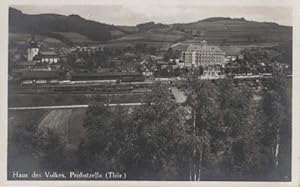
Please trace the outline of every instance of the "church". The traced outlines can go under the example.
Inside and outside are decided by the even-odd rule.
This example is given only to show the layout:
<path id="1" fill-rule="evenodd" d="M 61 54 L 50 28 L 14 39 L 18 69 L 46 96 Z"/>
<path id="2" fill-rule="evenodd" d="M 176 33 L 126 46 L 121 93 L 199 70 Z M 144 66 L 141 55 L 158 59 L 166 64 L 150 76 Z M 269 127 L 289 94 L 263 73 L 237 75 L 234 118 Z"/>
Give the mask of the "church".
<path id="1" fill-rule="evenodd" d="M 59 61 L 59 55 L 54 51 L 41 51 L 39 46 L 35 39 L 33 35 L 31 39 L 29 42 L 29 46 L 27 50 L 27 58 L 28 62 L 32 62 L 36 64 L 57 64 Z"/>

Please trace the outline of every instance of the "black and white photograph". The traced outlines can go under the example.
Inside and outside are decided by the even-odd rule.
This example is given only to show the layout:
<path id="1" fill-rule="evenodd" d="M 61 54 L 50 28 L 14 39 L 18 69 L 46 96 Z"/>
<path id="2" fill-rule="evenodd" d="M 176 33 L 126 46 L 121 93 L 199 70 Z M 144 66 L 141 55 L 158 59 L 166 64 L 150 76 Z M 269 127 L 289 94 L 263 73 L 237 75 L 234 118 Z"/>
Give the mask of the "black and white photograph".
<path id="1" fill-rule="evenodd" d="M 7 181 L 187 181 L 231 181 L 292 182 L 292 140 L 293 38 L 293 8 L 290 1 L 269 0 L 269 4 L 258 1 L 230 1 L 239 3 L 227 3 L 216 0 L 211 0 L 211 4 L 202 4 L 192 0 L 180 1 L 127 1 L 110 3 L 84 4 L 12 4 L 8 6 L 8 58 L 7 67 Z"/>

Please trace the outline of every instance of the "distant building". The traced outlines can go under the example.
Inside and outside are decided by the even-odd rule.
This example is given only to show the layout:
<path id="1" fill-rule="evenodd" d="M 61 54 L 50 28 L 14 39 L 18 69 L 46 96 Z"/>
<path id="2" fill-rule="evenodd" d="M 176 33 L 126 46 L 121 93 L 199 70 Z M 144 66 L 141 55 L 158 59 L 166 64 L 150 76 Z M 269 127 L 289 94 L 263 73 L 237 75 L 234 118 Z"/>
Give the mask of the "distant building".
<path id="1" fill-rule="evenodd" d="M 153 76 L 153 72 L 148 69 L 147 69 L 141 73 L 146 77 L 150 77 Z"/>
<path id="2" fill-rule="evenodd" d="M 221 68 L 224 66 L 225 54 L 218 46 L 207 45 L 207 42 L 204 40 L 197 44 L 190 44 L 187 49 L 187 50 L 182 52 L 182 59 L 184 63 L 184 66 L 188 68 L 199 67 L 201 66 L 203 69 L 203 75 L 206 76 L 219 76 L 221 73 Z"/>
<path id="3" fill-rule="evenodd" d="M 29 46 L 27 50 L 27 60 L 28 62 L 32 62 L 34 57 L 39 53 L 39 47 L 36 41 L 35 42 L 34 34 L 29 42 Z"/>
<path id="4" fill-rule="evenodd" d="M 34 59 L 37 63 L 37 64 L 41 63 L 50 64 L 57 64 L 59 61 L 59 57 L 57 53 L 53 51 L 43 51 L 34 56 L 33 61 Z"/>
<path id="5" fill-rule="evenodd" d="M 24 71 L 26 72 L 21 72 L 20 77 L 19 75 L 19 80 L 21 84 L 37 84 L 54 83 L 58 83 L 60 76 L 58 72 L 54 71 Z"/>
<path id="6" fill-rule="evenodd" d="M 27 58 L 28 62 L 32 62 L 32 63 L 37 65 L 40 64 L 57 64 L 59 61 L 59 56 L 56 52 L 52 51 L 41 51 L 39 47 L 37 42 L 35 40 L 33 35 L 32 38 L 29 43 L 29 46 L 27 50 Z"/>
<path id="7" fill-rule="evenodd" d="M 103 47 L 93 46 L 80 46 L 76 47 L 74 51 L 78 52 L 82 52 L 90 54 L 94 54 L 100 51 L 103 51 L 104 50 Z"/>

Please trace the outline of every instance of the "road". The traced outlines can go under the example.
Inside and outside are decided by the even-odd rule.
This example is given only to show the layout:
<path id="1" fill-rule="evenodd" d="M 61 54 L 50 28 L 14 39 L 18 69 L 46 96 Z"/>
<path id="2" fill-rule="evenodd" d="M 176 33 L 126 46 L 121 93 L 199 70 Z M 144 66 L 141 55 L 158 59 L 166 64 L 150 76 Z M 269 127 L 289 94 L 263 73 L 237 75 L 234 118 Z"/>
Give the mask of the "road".
<path id="1" fill-rule="evenodd" d="M 8 110 L 31 110 L 48 109 L 67 109 L 84 108 L 88 108 L 89 105 L 62 105 L 60 106 L 40 106 L 24 107 L 9 107 Z M 111 107 L 116 106 L 140 106 L 145 104 L 143 103 L 110 103 L 112 104 L 107 105 Z"/>

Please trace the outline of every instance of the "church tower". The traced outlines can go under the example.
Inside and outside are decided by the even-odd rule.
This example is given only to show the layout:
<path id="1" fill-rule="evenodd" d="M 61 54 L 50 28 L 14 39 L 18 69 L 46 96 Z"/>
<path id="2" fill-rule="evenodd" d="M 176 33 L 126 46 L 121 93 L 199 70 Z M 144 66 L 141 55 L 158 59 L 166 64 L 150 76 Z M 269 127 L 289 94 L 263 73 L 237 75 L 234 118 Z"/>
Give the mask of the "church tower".
<path id="1" fill-rule="evenodd" d="M 36 43 L 35 39 L 33 34 L 32 37 L 30 41 L 29 42 L 29 48 L 27 50 L 27 58 L 28 62 L 32 62 L 33 61 L 33 57 L 37 55 L 39 52 L 39 48 L 37 42 Z"/>

